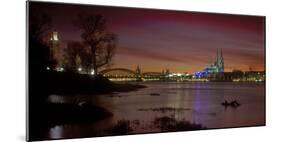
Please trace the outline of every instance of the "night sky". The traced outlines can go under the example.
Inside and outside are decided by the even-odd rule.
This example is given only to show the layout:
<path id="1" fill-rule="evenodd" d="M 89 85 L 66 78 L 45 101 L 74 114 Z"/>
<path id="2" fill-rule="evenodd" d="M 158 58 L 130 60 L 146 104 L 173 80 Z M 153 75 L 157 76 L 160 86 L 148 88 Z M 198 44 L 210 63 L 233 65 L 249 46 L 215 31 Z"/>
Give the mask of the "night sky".
<path id="1" fill-rule="evenodd" d="M 108 30 L 117 34 L 118 38 L 116 53 L 113 59 L 113 64 L 112 68 L 117 67 L 135 69 L 139 64 L 143 71 L 155 71 L 159 72 L 163 69 L 170 69 L 171 72 L 193 72 L 202 70 L 205 66 L 214 62 L 217 48 L 223 50 L 225 66 L 225 71 L 230 71 L 237 69 L 245 71 L 249 70 L 249 65 L 253 70 L 264 71 L 264 39 L 265 17 L 251 16 L 232 15 L 174 11 L 128 8 L 108 7 L 88 5 L 76 5 L 49 3 L 32 2 L 31 7 L 34 11 L 39 10 L 48 13 L 52 20 L 52 30 L 58 32 L 62 45 L 64 49 L 67 41 L 72 40 L 81 41 L 80 31 L 73 26 L 73 20 L 77 18 L 77 14 L 81 12 L 86 12 L 96 14 L 102 14 L 107 20 Z"/>

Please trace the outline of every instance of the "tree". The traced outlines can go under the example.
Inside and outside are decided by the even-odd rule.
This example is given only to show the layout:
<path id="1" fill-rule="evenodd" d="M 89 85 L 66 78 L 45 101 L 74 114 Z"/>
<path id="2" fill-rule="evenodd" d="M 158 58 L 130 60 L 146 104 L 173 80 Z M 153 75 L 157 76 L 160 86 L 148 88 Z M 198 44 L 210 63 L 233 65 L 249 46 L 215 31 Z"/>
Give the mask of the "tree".
<path id="1" fill-rule="evenodd" d="M 64 61 L 65 67 L 67 71 L 78 71 L 76 70 L 80 67 L 82 67 L 83 71 L 89 73 L 91 72 L 91 59 L 90 48 L 84 44 L 78 41 L 71 41 L 67 43 L 67 47 L 64 50 Z"/>
<path id="2" fill-rule="evenodd" d="M 82 38 L 84 43 L 90 47 L 90 60 L 91 64 L 90 67 L 94 70 L 95 76 L 98 72 L 98 69 L 102 67 L 111 63 L 114 53 L 116 45 L 116 36 L 115 34 L 108 31 L 107 30 L 106 24 L 106 20 L 102 15 L 98 15 L 86 13 L 80 13 L 76 21 L 74 21 L 74 25 L 79 28 L 82 32 L 81 37 Z"/>
<path id="3" fill-rule="evenodd" d="M 82 63 L 81 65 L 81 57 L 80 56 L 76 56 L 75 61 L 75 63 L 78 68 L 81 67 Z"/>
<path id="4" fill-rule="evenodd" d="M 44 41 L 44 37 L 48 32 L 50 30 L 51 24 L 51 20 L 50 16 L 45 13 L 41 12 L 37 9 L 32 9 L 31 7 L 29 14 L 29 23 L 28 27 L 29 33 L 28 39 L 29 45 L 28 53 L 29 51 L 29 63 L 30 71 L 36 71 L 45 70 L 47 65 L 51 64 L 52 61 L 49 60 L 49 49 L 48 44 Z"/>
<path id="5" fill-rule="evenodd" d="M 88 73 L 92 72 L 91 71 L 91 60 L 92 56 L 91 58 L 90 48 L 88 46 L 84 46 L 84 50 L 83 48 L 82 52 L 80 52 L 81 65 L 84 71 L 86 71 Z"/>
<path id="6" fill-rule="evenodd" d="M 41 42 L 45 42 L 43 41 L 44 37 L 43 36 L 50 30 L 51 24 L 51 19 L 49 15 L 37 9 L 30 9 L 29 16 L 29 38 L 32 38 L 37 40 Z"/>
<path id="7" fill-rule="evenodd" d="M 81 57 L 82 53 L 85 49 L 85 46 L 81 43 L 77 41 L 71 41 L 67 43 L 67 46 L 65 50 L 64 51 L 64 58 L 65 66 L 66 70 L 71 71 L 76 71 L 77 69 L 77 68 L 81 66 Z"/>

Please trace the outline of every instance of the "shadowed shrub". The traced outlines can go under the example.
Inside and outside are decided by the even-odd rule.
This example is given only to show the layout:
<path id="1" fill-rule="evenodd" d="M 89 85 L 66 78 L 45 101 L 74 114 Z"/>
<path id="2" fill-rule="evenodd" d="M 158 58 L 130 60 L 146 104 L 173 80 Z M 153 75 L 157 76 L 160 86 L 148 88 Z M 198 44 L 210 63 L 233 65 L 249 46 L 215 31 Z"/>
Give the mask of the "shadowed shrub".
<path id="1" fill-rule="evenodd" d="M 163 113 L 168 112 L 176 112 L 185 111 L 189 111 L 192 109 L 188 108 L 180 108 L 166 107 L 162 107 L 158 108 L 141 108 L 136 110 L 141 111 L 159 111 Z"/>
<path id="2" fill-rule="evenodd" d="M 121 135 L 128 134 L 128 133 L 133 131 L 133 130 L 132 128 L 129 120 L 119 120 L 116 125 L 112 128 L 107 131 L 115 135 Z"/>
<path id="3" fill-rule="evenodd" d="M 182 131 L 197 130 L 206 129 L 206 127 L 203 127 L 201 124 L 191 123 L 188 121 L 182 120 L 178 121 L 174 118 L 169 117 L 165 116 L 164 117 L 160 117 L 156 118 L 155 117 L 154 124 L 157 128 L 159 128 L 163 131 Z"/>

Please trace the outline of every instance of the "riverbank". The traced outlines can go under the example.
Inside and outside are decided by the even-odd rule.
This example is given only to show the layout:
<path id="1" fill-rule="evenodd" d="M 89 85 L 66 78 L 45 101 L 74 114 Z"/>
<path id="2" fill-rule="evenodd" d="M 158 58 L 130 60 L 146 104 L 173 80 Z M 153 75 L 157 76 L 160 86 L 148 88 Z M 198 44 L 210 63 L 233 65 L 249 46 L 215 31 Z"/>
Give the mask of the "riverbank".
<path id="1" fill-rule="evenodd" d="M 110 81 L 106 78 L 102 76 L 93 76 L 68 72 L 41 71 L 43 72 L 29 72 L 28 108 L 29 112 L 28 111 L 29 123 L 28 121 L 29 136 L 30 140 L 40 140 L 48 133 L 48 129 L 57 125 L 71 124 L 82 123 L 91 123 L 113 116 L 112 112 L 108 111 L 108 110 L 95 104 L 91 104 L 83 101 L 76 103 L 54 103 L 48 102 L 48 97 L 53 94 L 64 96 L 74 96 L 86 94 L 89 95 L 100 95 L 107 94 L 115 92 L 126 92 L 133 91 L 146 87 L 142 85 L 126 84 L 118 84 Z"/>
<path id="2" fill-rule="evenodd" d="M 91 94 L 95 95 L 107 93 L 118 92 L 123 92 L 134 91 L 141 88 L 145 88 L 145 86 L 141 85 L 125 84 L 121 84 L 115 83 L 109 80 L 101 75 L 93 76 L 85 74 L 80 74 L 68 72 L 47 72 L 46 77 L 48 84 L 49 84 L 48 89 L 50 93 L 67 95 L 73 94 L 77 95 L 78 94 Z"/>

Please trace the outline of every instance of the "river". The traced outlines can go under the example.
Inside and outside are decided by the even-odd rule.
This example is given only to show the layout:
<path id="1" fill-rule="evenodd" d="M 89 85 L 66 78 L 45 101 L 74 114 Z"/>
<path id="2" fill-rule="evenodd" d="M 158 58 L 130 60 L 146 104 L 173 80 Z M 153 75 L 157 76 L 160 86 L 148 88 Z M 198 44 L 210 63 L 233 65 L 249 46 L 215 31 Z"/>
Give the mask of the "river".
<path id="1" fill-rule="evenodd" d="M 244 126 L 258 126 L 265 125 L 265 83 L 245 82 L 139 82 L 137 83 L 148 87 L 136 91 L 99 95 L 80 95 L 68 97 L 64 96 L 52 95 L 48 98 L 50 102 L 59 103 L 70 103 L 79 101 L 83 101 L 88 103 L 97 104 L 105 108 L 114 114 L 112 117 L 100 121 L 87 124 L 72 124 L 58 125 L 48 129 L 48 137 L 51 139 L 95 136 L 99 136 L 99 134 L 95 134 L 114 126 L 119 120 L 128 120 L 133 122 L 133 130 L 131 134 L 139 133 L 160 132 L 160 130 L 153 127 L 151 125 L 156 118 L 166 116 L 174 118 L 176 120 L 184 120 L 193 123 L 200 124 L 208 129 L 215 128 L 237 127 Z M 231 101 L 236 100 L 242 105 L 236 108 L 222 106 L 221 103 L 226 100 Z"/>

